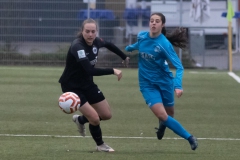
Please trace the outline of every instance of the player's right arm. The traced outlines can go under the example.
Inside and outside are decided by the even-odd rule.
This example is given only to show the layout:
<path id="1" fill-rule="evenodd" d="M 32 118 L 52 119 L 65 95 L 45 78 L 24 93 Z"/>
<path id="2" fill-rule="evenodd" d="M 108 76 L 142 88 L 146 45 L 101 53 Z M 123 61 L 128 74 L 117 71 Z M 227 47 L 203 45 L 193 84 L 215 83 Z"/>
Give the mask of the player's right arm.
<path id="1" fill-rule="evenodd" d="M 135 43 L 131 45 L 126 46 L 125 50 L 129 52 L 131 52 L 135 50 L 138 50 L 138 42 Z"/>
<path id="2" fill-rule="evenodd" d="M 144 31 L 140 31 L 137 36 L 137 42 L 133 44 L 129 45 L 125 48 L 126 51 L 131 52 L 135 50 L 139 50 L 139 41 L 140 41 L 146 37 L 147 34 L 148 36 L 148 32 Z"/>
<path id="3" fill-rule="evenodd" d="M 77 62 L 78 63 L 82 66 L 83 70 L 90 76 L 98 76 L 114 74 L 118 77 L 118 80 L 120 80 L 122 76 L 122 71 L 117 69 L 111 68 L 95 68 L 91 65 L 89 60 L 87 56 L 86 55 L 84 48 L 81 44 L 78 43 L 71 46 L 71 52 L 72 54 L 75 58 Z"/>

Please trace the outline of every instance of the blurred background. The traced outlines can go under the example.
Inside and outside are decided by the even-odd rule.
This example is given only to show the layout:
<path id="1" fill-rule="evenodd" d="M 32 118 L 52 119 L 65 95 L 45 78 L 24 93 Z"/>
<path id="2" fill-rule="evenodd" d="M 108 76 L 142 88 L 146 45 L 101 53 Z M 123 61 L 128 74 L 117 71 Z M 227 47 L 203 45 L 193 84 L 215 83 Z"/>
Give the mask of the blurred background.
<path id="1" fill-rule="evenodd" d="M 166 23 L 167 31 L 180 27 L 186 28 L 188 32 L 189 43 L 187 50 L 180 50 L 176 47 L 176 51 L 182 61 L 185 68 L 212 68 L 220 70 L 228 70 L 229 66 L 228 39 L 228 22 L 226 18 L 227 8 L 227 0 L 120 0 L 24 0 L 0 0 L 0 65 L 30 65 L 53 66 L 64 66 L 68 48 L 75 37 L 83 21 L 87 18 L 92 18 L 96 20 L 99 26 L 98 36 L 113 43 L 125 52 L 124 49 L 126 45 L 136 42 L 136 37 L 138 32 L 144 30 L 148 30 L 148 23 L 151 13 L 156 12 L 162 12 L 166 17 Z M 240 24 L 239 15 L 240 0 L 232 0 L 235 13 L 232 23 L 232 52 L 233 60 L 232 64 L 233 70 L 240 70 L 240 53 L 239 44 Z M 117 67 L 121 67 L 121 60 L 112 53 L 105 49 L 101 49 L 99 54 L 98 65 L 100 67 L 112 66 Z M 137 53 L 127 53 L 131 58 L 131 63 L 130 67 L 137 68 Z"/>

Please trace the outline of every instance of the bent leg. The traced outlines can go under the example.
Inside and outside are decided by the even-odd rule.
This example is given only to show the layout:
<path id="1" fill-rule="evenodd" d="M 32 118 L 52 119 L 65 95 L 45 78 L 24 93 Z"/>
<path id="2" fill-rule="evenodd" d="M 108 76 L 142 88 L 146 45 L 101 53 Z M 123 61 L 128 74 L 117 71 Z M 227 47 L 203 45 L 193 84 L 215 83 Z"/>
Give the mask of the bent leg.
<path id="1" fill-rule="evenodd" d="M 162 102 L 166 111 L 166 112 L 169 116 L 174 117 L 174 87 L 173 83 L 172 85 L 168 84 L 170 85 L 160 86 L 159 85 L 160 93 L 162 98 Z M 166 127 L 161 120 L 159 123 L 159 130 L 161 134 L 162 132 L 162 135 L 163 137 Z"/>
<path id="2" fill-rule="evenodd" d="M 100 121 L 103 120 L 107 120 L 111 119 L 112 115 L 110 109 L 110 107 L 107 101 L 105 100 L 102 101 L 94 104 L 91 104 L 91 105 L 97 113 L 99 117 Z M 89 122 L 87 117 L 85 115 L 89 112 L 91 113 L 92 111 L 88 111 L 88 109 L 85 109 L 83 110 L 86 110 L 86 113 L 83 113 L 84 111 L 82 111 L 83 109 L 80 109 L 83 107 L 79 107 L 81 108 L 79 109 L 81 113 L 82 113 L 84 114 L 83 115 L 78 117 L 78 120 L 80 124 L 84 124 L 88 122 Z"/>
<path id="3" fill-rule="evenodd" d="M 88 119 L 89 123 L 89 129 L 92 136 L 92 137 L 98 146 L 103 144 L 104 143 L 102 137 L 102 132 L 100 126 L 100 120 L 98 114 L 94 108 L 87 102 L 82 106 L 81 106 L 79 110 L 80 110 L 80 111 L 83 115 L 84 116 Z"/>
<path id="4" fill-rule="evenodd" d="M 111 119 L 112 115 L 111 112 L 110 107 L 106 99 L 105 99 L 100 102 L 93 104 L 92 105 L 92 106 L 98 114 L 98 115 L 101 119 L 102 120 L 107 120 Z"/>
<path id="5" fill-rule="evenodd" d="M 157 137 L 160 141 L 163 137 L 165 132 L 166 126 L 162 123 L 164 122 L 159 120 L 159 128 L 155 128 L 157 129 L 156 135 L 157 133 Z M 174 107 L 172 106 L 170 107 L 165 107 L 165 109 L 168 115 L 172 117 L 174 117 Z"/>
<path id="6" fill-rule="evenodd" d="M 174 132 L 181 137 L 185 139 L 187 139 L 191 136 L 182 126 L 179 122 L 170 116 L 168 116 L 166 111 L 162 103 L 157 103 L 155 104 L 150 108 L 155 115 L 159 120 L 163 121 L 164 126 L 165 125 Z"/>
<path id="7" fill-rule="evenodd" d="M 79 108 L 79 110 L 83 115 L 84 116 L 86 117 L 90 124 L 95 125 L 99 125 L 100 123 L 99 117 L 98 114 L 94 108 L 87 102 Z"/>

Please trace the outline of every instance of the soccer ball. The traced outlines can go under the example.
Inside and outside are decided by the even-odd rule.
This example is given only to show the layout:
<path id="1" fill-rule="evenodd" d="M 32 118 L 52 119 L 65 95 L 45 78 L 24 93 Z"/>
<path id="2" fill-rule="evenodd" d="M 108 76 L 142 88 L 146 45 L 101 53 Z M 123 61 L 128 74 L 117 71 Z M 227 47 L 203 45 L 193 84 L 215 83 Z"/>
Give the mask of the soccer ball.
<path id="1" fill-rule="evenodd" d="M 79 109 L 80 105 L 80 99 L 77 94 L 76 94 L 72 92 L 66 92 L 62 94 L 59 98 L 58 103 L 59 101 L 59 106 L 62 111 L 67 114 L 71 114 L 75 112 Z"/>

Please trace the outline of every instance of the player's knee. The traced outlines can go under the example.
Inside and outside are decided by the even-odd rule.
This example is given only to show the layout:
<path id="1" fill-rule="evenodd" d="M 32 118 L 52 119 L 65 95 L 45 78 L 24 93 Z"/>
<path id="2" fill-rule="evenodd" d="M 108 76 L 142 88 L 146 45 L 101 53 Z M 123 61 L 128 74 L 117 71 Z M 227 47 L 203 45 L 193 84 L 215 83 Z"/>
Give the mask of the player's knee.
<path id="1" fill-rule="evenodd" d="M 112 118 L 112 114 L 110 113 L 106 114 L 105 114 L 101 116 L 101 119 L 104 120 L 108 120 Z"/>
<path id="2" fill-rule="evenodd" d="M 89 120 L 89 123 L 95 126 L 100 124 L 100 118 L 97 116 L 93 116 L 95 117 L 91 117 Z"/>
<path id="3" fill-rule="evenodd" d="M 166 121 L 168 116 L 167 114 L 160 114 L 156 117 L 158 117 L 158 119 L 162 121 Z"/>

